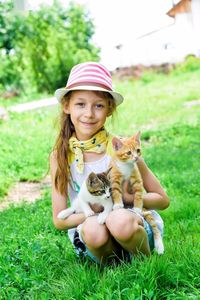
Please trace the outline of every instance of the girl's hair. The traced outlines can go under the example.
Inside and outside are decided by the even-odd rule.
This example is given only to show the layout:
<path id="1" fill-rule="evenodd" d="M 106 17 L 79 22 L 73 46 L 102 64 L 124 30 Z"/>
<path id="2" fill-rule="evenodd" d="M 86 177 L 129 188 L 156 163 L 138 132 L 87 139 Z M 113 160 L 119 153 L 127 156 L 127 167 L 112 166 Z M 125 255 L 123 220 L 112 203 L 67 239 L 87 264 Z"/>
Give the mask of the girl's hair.
<path id="1" fill-rule="evenodd" d="M 73 92 L 73 90 L 66 95 L 61 99 L 62 110 L 60 118 L 60 130 L 55 144 L 53 150 L 56 155 L 57 163 L 57 168 L 55 176 L 55 187 L 62 195 L 67 196 L 69 179 L 70 175 L 70 171 L 68 158 L 69 148 L 69 140 L 75 130 L 73 125 L 71 121 L 70 115 L 65 113 L 63 109 L 66 104 L 66 102 L 70 101 L 70 98 Z M 109 108 L 109 115 L 112 115 L 116 108 L 115 102 L 113 98 L 109 93 L 106 92 L 96 91 L 93 92 L 97 94 L 108 100 Z"/>

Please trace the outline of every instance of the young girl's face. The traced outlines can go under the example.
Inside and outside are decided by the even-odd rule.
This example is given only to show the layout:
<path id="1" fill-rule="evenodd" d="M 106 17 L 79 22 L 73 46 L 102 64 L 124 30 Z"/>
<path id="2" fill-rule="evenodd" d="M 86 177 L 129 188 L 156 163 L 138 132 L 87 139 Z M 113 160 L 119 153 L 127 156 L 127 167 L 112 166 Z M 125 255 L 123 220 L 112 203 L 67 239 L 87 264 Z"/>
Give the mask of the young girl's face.
<path id="1" fill-rule="evenodd" d="M 64 107 L 64 111 L 66 114 L 70 114 L 70 117 L 75 129 L 76 137 L 80 140 L 88 140 L 97 132 L 102 128 L 106 120 L 106 118 L 109 114 L 109 103 L 107 99 L 100 93 L 95 92 L 91 91 L 73 91 L 68 102 Z"/>

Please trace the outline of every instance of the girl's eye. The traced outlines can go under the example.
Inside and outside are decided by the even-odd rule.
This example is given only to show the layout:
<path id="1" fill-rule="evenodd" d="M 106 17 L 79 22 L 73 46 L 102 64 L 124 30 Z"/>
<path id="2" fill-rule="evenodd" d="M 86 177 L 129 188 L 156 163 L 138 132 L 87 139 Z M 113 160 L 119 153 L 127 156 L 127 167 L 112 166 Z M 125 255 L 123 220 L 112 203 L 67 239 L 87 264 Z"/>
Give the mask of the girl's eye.
<path id="1" fill-rule="evenodd" d="M 131 151 L 129 151 L 128 150 L 127 155 L 131 155 Z"/>
<path id="2" fill-rule="evenodd" d="M 80 102 L 78 103 L 75 104 L 75 105 L 80 107 L 84 107 L 85 104 Z"/>
<path id="3" fill-rule="evenodd" d="M 101 104 L 96 104 L 96 107 L 99 109 L 103 108 L 105 106 Z"/>

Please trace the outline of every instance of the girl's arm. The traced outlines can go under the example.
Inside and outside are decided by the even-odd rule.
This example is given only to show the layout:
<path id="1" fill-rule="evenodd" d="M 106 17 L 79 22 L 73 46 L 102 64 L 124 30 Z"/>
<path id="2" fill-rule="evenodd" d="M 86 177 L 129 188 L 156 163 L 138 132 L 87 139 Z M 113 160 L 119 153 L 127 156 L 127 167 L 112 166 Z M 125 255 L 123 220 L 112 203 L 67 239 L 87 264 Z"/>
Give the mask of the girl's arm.
<path id="1" fill-rule="evenodd" d="M 143 180 L 144 189 L 146 190 L 146 194 L 144 194 L 143 199 L 144 203 L 144 207 L 148 209 L 157 209 L 162 210 L 166 209 L 169 205 L 170 201 L 168 197 L 157 178 L 155 176 L 152 172 L 147 166 L 143 159 L 139 157 L 137 164 Z M 130 204 L 134 203 L 134 194 L 130 194 L 128 191 L 128 182 L 125 182 L 123 189 L 123 194 L 124 200 L 126 204 Z"/>
<path id="2" fill-rule="evenodd" d="M 53 222 L 54 224 L 57 229 L 62 230 L 72 228 L 77 226 L 82 223 L 85 219 L 85 218 L 84 214 L 80 213 L 81 214 L 73 214 L 66 219 L 64 220 L 58 219 L 57 216 L 60 211 L 67 208 L 67 201 L 66 197 L 59 193 L 59 192 L 55 187 L 55 183 L 54 185 L 55 180 L 55 176 L 57 168 L 57 161 L 55 152 L 52 152 L 51 156 L 50 157 L 50 170 L 51 174 L 52 190 L 52 202 Z"/>

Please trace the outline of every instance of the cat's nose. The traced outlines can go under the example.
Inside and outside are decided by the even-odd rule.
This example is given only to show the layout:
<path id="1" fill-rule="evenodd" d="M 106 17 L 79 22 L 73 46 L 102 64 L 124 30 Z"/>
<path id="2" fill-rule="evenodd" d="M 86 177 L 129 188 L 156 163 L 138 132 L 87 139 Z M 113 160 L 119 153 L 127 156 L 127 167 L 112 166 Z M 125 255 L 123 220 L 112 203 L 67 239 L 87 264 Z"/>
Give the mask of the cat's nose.
<path id="1" fill-rule="evenodd" d="M 138 160 L 138 156 L 132 156 L 132 160 L 135 161 L 137 161 Z"/>

